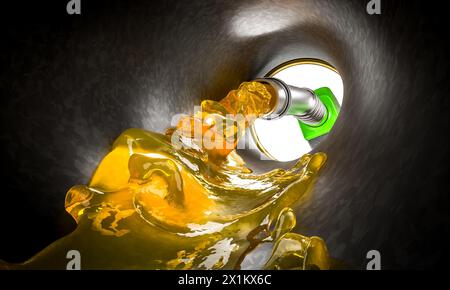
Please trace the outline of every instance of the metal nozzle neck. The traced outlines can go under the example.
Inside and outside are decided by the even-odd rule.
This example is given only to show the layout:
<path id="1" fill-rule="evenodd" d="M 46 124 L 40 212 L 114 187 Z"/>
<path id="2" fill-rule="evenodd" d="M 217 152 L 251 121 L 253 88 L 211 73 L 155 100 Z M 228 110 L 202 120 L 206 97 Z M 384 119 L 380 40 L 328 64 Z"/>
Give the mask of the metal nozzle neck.
<path id="1" fill-rule="evenodd" d="M 326 108 L 322 102 L 313 91 L 307 88 L 300 88 L 288 85 L 276 78 L 262 78 L 254 80 L 256 81 L 270 86 L 273 90 L 277 98 L 276 104 L 273 110 L 261 118 L 268 120 L 274 120 L 286 115 L 292 115 L 304 123 L 313 126 L 320 125 L 325 117 L 327 112 Z"/>

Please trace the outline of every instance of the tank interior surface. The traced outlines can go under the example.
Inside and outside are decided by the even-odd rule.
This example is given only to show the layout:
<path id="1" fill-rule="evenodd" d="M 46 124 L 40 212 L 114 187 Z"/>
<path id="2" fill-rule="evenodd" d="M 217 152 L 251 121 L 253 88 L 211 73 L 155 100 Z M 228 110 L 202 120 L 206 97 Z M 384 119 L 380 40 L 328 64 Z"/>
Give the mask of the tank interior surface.
<path id="1" fill-rule="evenodd" d="M 446 182 L 448 149 L 447 140 L 449 99 L 445 98 L 448 72 L 447 47 L 436 31 L 444 22 L 440 9 L 411 1 L 383 1 L 382 15 L 367 15 L 365 1 L 310 0 L 296 1 L 111 1 L 83 1 L 82 15 L 72 16 L 65 14 L 66 1 L 56 4 L 29 3 L 26 9 L 17 4 L 5 4 L 4 9 L 14 17 L 1 20 L 2 42 L 0 58 L 1 126 L 1 235 L 0 259 L 9 262 L 22 262 L 74 229 L 76 224 L 64 209 L 65 194 L 72 185 L 87 183 L 90 176 L 117 136 L 127 128 L 141 128 L 162 132 L 170 126 L 172 115 L 191 112 L 204 99 L 219 100 L 242 82 L 260 77 L 281 63 L 298 58 L 316 58 L 328 62 L 340 72 L 344 82 L 344 102 L 335 127 L 314 150 L 328 154 L 328 161 L 308 201 L 295 210 L 298 218 L 296 232 L 323 237 L 331 256 L 348 267 L 365 268 L 367 251 L 374 249 L 381 251 L 383 268 L 429 268 L 444 265 L 448 256 L 449 213 L 450 206 Z"/>

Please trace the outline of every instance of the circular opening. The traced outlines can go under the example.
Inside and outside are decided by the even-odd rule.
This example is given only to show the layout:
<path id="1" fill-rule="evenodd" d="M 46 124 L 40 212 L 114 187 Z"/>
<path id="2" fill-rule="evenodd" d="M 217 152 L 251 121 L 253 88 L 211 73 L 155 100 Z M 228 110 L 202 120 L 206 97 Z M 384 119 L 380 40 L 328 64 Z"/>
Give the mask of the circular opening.
<path id="1" fill-rule="evenodd" d="M 309 152 L 324 139 L 326 135 L 310 140 L 306 140 L 300 127 L 298 119 L 293 116 L 285 116 L 276 120 L 271 120 L 257 119 L 251 129 L 252 136 L 258 147 L 271 159 L 284 162 L 295 160 Z M 302 88 L 308 88 L 314 90 L 325 87 L 328 87 L 332 92 L 340 106 L 342 105 L 344 91 L 342 78 L 334 67 L 324 61 L 315 59 L 296 59 L 282 64 L 271 70 L 265 77 L 273 77 L 281 80 L 289 85 Z"/>

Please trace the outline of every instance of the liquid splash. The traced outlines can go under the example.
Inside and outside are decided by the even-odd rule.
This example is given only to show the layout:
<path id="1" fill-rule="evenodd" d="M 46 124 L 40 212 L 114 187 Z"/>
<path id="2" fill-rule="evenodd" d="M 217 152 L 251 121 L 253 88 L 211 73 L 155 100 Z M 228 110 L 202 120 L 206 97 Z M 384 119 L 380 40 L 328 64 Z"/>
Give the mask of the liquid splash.
<path id="1" fill-rule="evenodd" d="M 88 185 L 76 185 L 67 192 L 65 204 L 66 210 L 78 223 L 75 231 L 52 244 L 24 264 L 5 266 L 9 268 L 40 268 L 65 269 L 67 263 L 66 254 L 69 250 L 78 250 L 82 256 L 81 269 L 328 269 L 330 265 L 325 243 L 318 237 L 307 237 L 291 232 L 296 225 L 296 217 L 292 208 L 309 192 L 326 160 L 326 155 L 322 153 L 304 156 L 289 170 L 277 169 L 264 174 L 254 174 L 243 162 L 234 150 L 237 140 L 250 124 L 252 119 L 239 120 L 233 116 L 240 115 L 257 117 L 270 111 L 276 101 L 264 85 L 254 82 L 249 82 L 232 91 L 221 102 L 209 101 L 202 102 L 202 111 L 181 119 L 178 125 L 161 134 L 138 129 L 129 129 L 119 136 L 94 173 Z M 213 134 L 213 143 L 220 146 L 206 148 L 202 138 L 208 130 L 217 133 L 220 122 L 234 124 L 219 134 Z M 178 149 L 173 140 L 181 142 L 184 146 Z M 194 132 L 194 128 L 200 129 L 198 137 Z"/>

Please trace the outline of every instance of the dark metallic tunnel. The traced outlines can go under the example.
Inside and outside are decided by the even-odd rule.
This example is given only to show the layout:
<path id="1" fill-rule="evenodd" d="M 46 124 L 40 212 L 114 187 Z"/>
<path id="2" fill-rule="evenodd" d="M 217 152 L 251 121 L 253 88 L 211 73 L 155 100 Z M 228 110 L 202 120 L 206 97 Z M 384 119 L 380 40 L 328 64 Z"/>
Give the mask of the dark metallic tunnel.
<path id="1" fill-rule="evenodd" d="M 446 182 L 448 149 L 446 138 L 449 127 L 447 90 L 448 64 L 448 46 L 438 32 L 445 20 L 438 6 L 412 1 L 383 1 L 382 15 L 367 15 L 365 1 L 300 0 L 258 1 L 139 1 L 84 1 L 81 16 L 65 15 L 65 4 L 9 4 L 3 7 L 11 17 L 0 21 L 2 29 L 0 93 L 2 98 L 1 113 L 1 234 L 0 259 L 9 262 L 22 262 L 74 229 L 76 224 L 64 209 L 65 192 L 73 185 L 85 183 L 116 137 L 124 130 L 134 127 L 162 132 L 169 126 L 173 115 L 180 112 L 188 113 L 203 99 L 219 99 L 242 82 L 262 76 L 280 63 L 297 58 L 318 58 L 335 66 L 343 78 L 345 93 L 341 115 L 329 136 L 315 150 L 328 154 L 327 164 L 307 203 L 297 208 L 298 220 L 296 231 L 324 238 L 331 256 L 347 267 L 365 269 L 367 251 L 375 248 L 382 253 L 383 269 L 436 268 L 444 266 L 448 257 L 449 215 L 450 206 Z"/>

